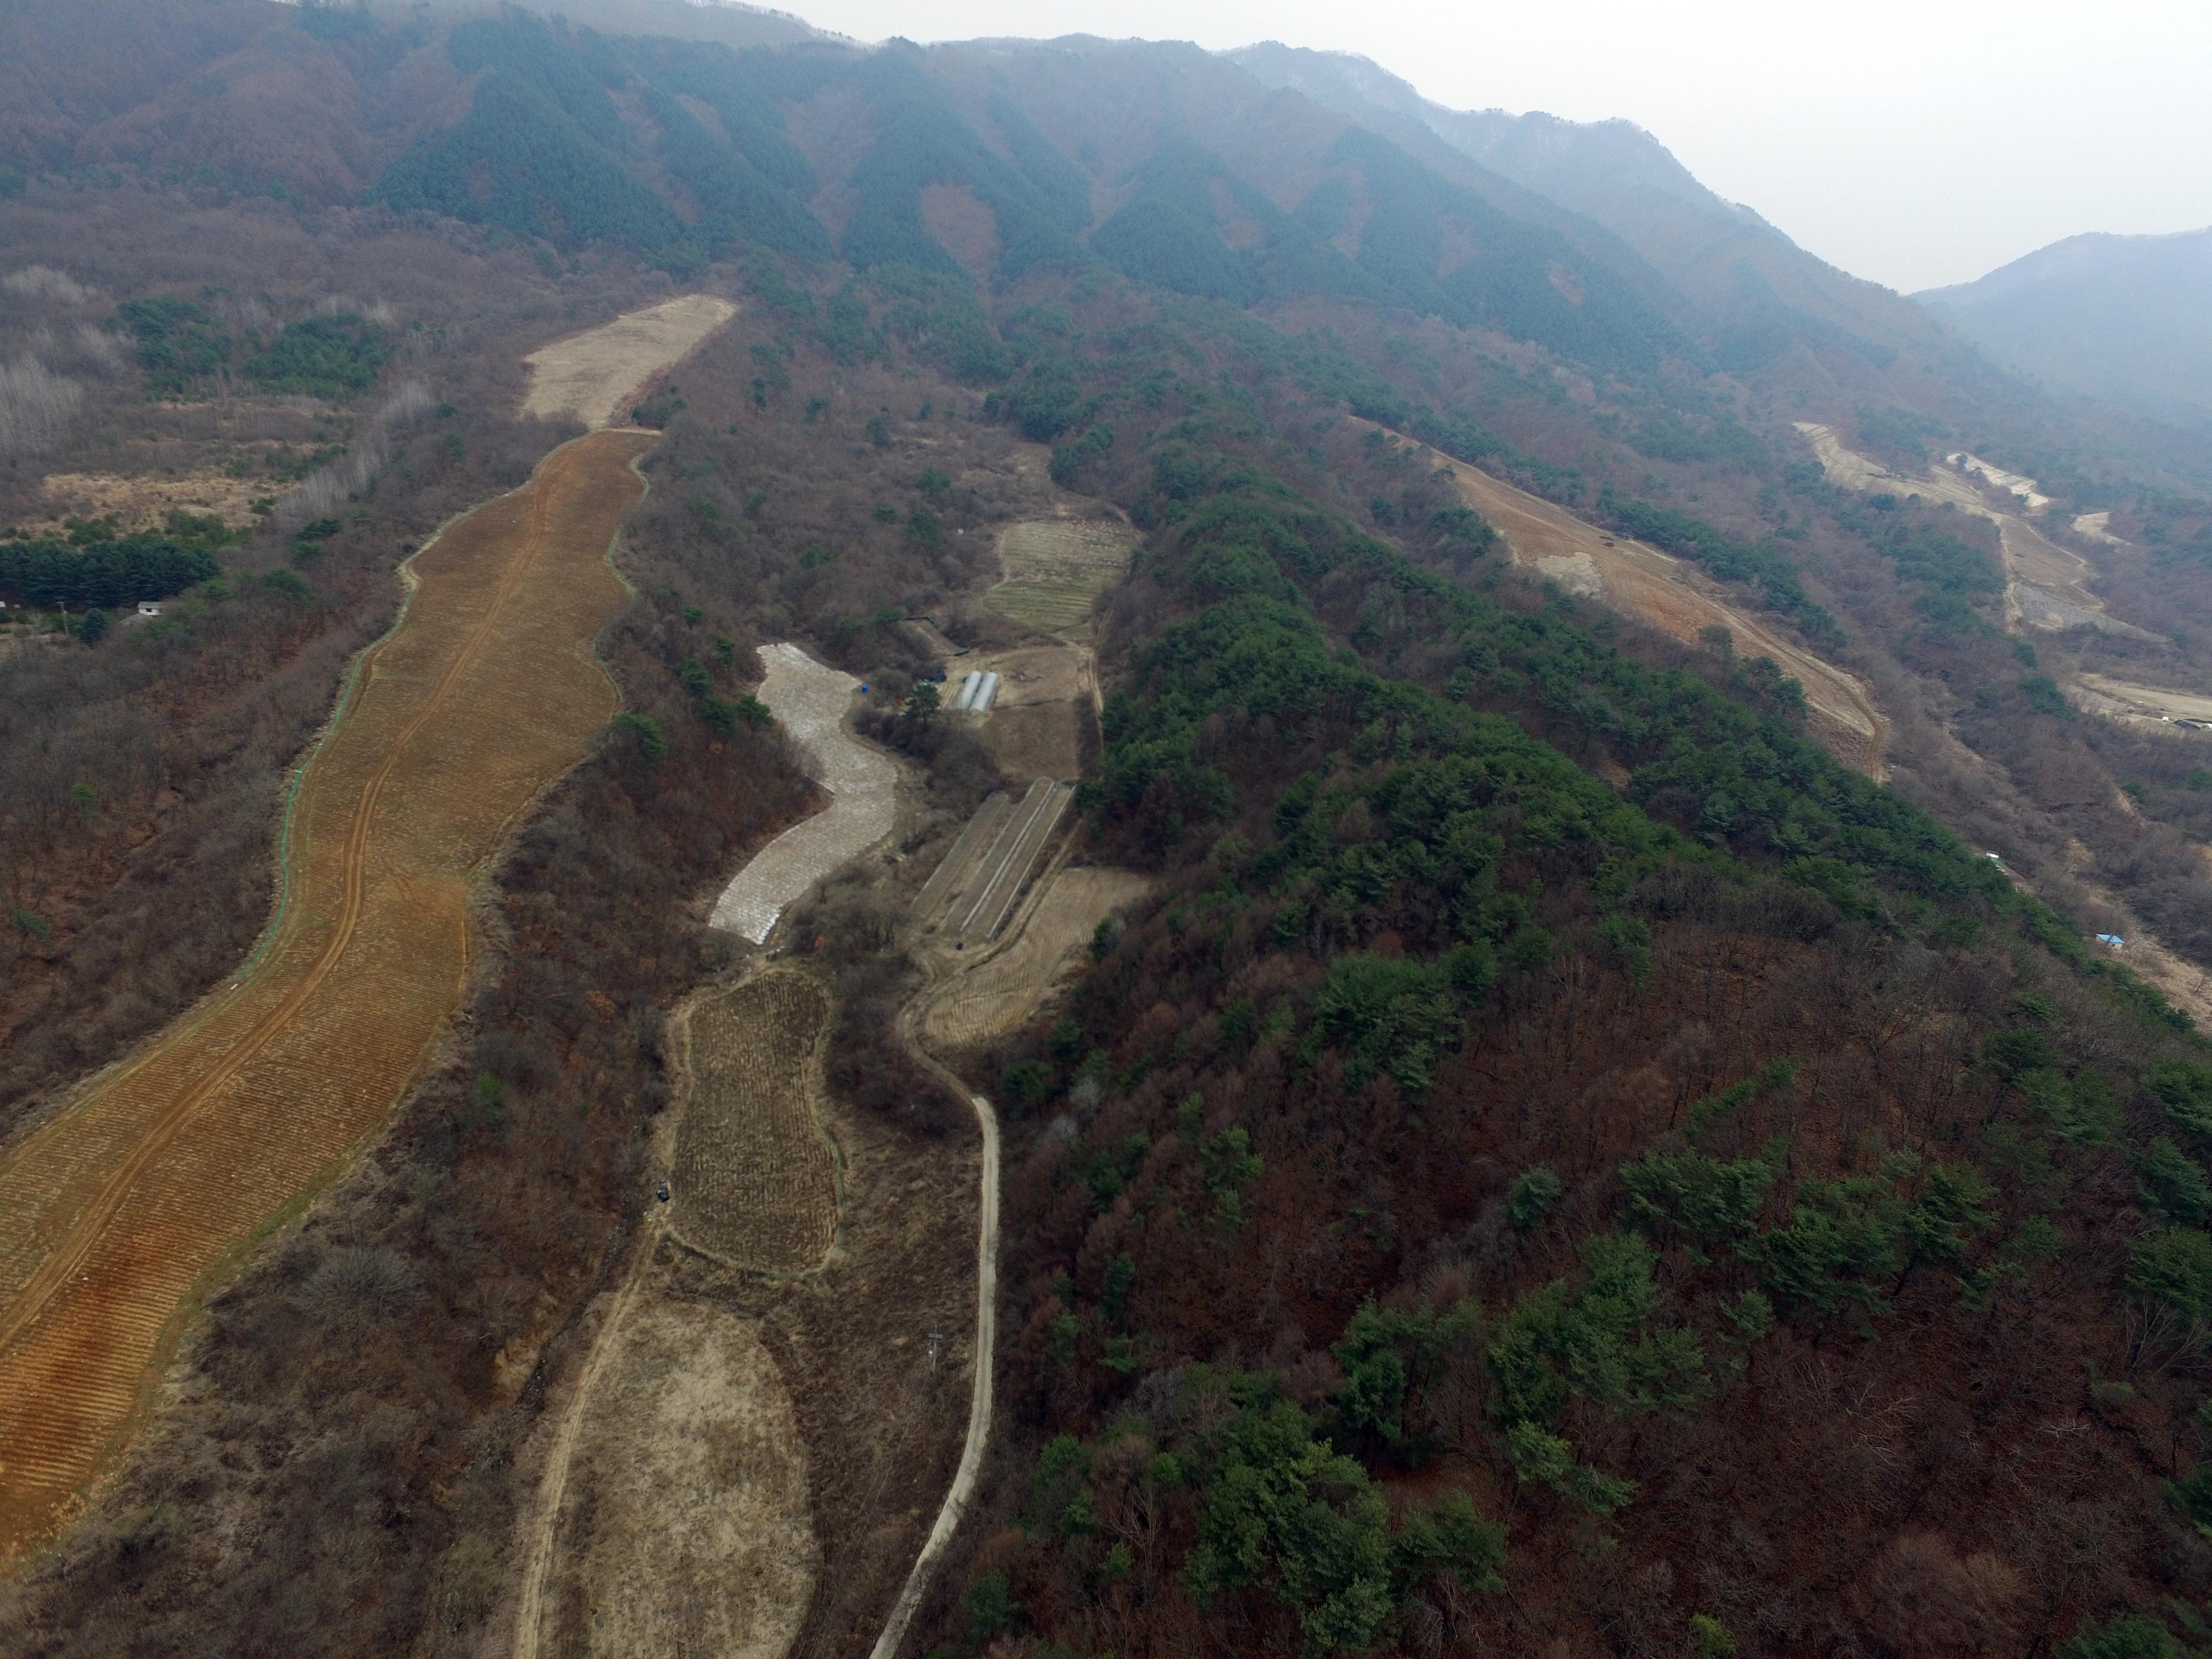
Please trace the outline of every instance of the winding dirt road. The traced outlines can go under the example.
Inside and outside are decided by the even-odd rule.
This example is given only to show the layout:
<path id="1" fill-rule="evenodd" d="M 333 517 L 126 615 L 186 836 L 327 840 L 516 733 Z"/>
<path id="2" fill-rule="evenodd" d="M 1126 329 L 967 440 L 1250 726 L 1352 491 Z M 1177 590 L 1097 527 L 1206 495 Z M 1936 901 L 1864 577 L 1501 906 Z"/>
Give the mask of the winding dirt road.
<path id="1" fill-rule="evenodd" d="M 994 1411 L 996 1279 L 1000 1225 L 1000 1146 L 998 1121 L 988 1099 L 973 1091 L 921 1048 L 915 1031 L 915 1004 L 901 1016 L 901 1029 L 910 1051 L 945 1085 L 968 1102 L 976 1118 L 982 1141 L 977 1255 L 975 1349 L 969 1420 L 960 1462 L 930 1533 L 871 1652 L 871 1659 L 894 1659 L 936 1568 L 964 1516 L 981 1469 Z"/>
<path id="2" fill-rule="evenodd" d="M 67 1521 L 93 1477 L 123 1440 L 188 1310 L 230 1261 L 319 1185 L 400 1099 L 462 993 L 470 954 L 469 896 L 477 872 L 538 791 L 580 757 L 621 702 L 588 644 L 627 592 L 606 555 L 619 525 L 646 489 L 633 464 L 658 434 L 610 429 L 555 450 L 525 487 L 456 520 L 403 567 L 410 595 L 395 627 L 357 659 L 329 730 L 302 769 L 286 819 L 278 915 L 248 965 L 131 1059 L 89 1080 L 64 1109 L 0 1158 L 0 1559 L 11 1558 Z"/>

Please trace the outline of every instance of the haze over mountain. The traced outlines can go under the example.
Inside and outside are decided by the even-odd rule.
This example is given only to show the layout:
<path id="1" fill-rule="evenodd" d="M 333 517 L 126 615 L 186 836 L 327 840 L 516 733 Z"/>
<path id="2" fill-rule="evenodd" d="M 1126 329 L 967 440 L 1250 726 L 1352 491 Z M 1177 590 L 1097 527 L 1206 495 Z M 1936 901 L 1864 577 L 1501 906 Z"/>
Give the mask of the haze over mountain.
<path id="1" fill-rule="evenodd" d="M 1915 297 L 2000 362 L 2059 389 L 2118 403 L 2154 416 L 2212 413 L 2212 228 L 2159 237 L 2087 233 L 2044 247 L 1971 283 L 1924 291 Z"/>

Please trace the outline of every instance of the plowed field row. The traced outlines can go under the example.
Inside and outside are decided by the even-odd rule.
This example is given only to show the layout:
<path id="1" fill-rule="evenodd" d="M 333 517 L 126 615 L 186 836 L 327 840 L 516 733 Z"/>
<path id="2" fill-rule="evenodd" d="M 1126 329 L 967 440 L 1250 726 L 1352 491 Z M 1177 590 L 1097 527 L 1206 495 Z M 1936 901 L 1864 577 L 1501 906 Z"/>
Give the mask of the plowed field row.
<path id="1" fill-rule="evenodd" d="M 733 988 L 709 993 L 690 1004 L 680 1027 L 684 1097 L 673 1176 L 673 1231 L 686 1243 L 742 1267 L 783 1274 L 804 1273 L 821 1265 L 836 1238 L 840 1198 L 836 1157 L 814 1109 L 830 1006 L 823 988 L 803 974 L 780 970 L 763 973 Z"/>
<path id="2" fill-rule="evenodd" d="M 1086 632 L 1091 610 L 1098 595 L 1125 571 L 1139 537 L 1130 526 L 1110 518 L 1024 520 L 1006 528 L 997 546 L 1006 579 L 985 596 L 988 605 L 1010 618 L 1041 631 L 1078 636 Z"/>
<path id="3" fill-rule="evenodd" d="M 462 990 L 470 945 L 466 912 L 471 879 L 516 812 L 576 759 L 620 702 L 587 643 L 624 598 L 606 550 L 645 486 L 631 464 L 654 435 L 613 430 L 576 441 L 550 455 L 528 485 L 457 520 L 409 563 L 412 594 L 400 623 L 359 659 L 330 731 L 302 770 L 288 821 L 283 895 L 270 935 L 247 968 L 130 1060 L 90 1080 L 65 1109 L 0 1161 L 0 1559 L 52 1533 L 124 1431 L 164 1352 L 166 1333 L 200 1284 L 380 1124 L 409 1085 Z"/>

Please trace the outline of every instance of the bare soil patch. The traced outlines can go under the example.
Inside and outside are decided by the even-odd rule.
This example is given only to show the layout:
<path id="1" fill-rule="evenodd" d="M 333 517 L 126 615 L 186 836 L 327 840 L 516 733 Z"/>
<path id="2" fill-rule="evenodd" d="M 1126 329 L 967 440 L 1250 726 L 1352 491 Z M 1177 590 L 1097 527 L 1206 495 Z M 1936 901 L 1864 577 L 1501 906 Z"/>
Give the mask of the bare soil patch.
<path id="1" fill-rule="evenodd" d="M 1463 501 L 1498 529 L 1514 561 L 1575 591 L 1597 597 L 1687 644 L 1696 644 L 1705 627 L 1727 627 L 1743 656 L 1770 656 L 1804 688 L 1814 737 L 1845 763 L 1880 780 L 1887 724 L 1869 691 L 1857 679 L 1787 638 L 1758 612 L 1732 604 L 1683 562 L 1629 538 L 1617 537 L 1578 520 L 1564 509 L 1439 452 L 1426 450 L 1431 463 L 1450 471 Z"/>
<path id="2" fill-rule="evenodd" d="M 705 1300 L 678 1299 L 656 1282 L 629 1310 L 583 1413 L 556 1531 L 556 1571 L 546 1595 L 544 1634 L 535 1650 L 551 1655 L 744 1655 L 774 1659 L 789 1650 L 816 1589 L 823 1557 L 812 1526 L 806 1453 L 788 1389 L 757 1322 Z"/>
<path id="3" fill-rule="evenodd" d="M 994 710 L 1060 702 L 1087 694 L 1086 654 L 1076 647 L 1065 645 L 1047 645 L 994 653 L 975 653 L 960 660 L 963 672 L 971 669 L 999 673 L 1002 679 L 993 705 Z"/>
<path id="4" fill-rule="evenodd" d="M 999 673 L 1002 680 L 982 728 L 983 742 L 1003 769 L 1012 775 L 1073 781 L 1080 774 L 1083 710 L 1091 701 L 1092 670 L 1087 647 L 1057 644 L 998 653 L 972 653 L 959 661 L 963 672 L 971 668 Z"/>
<path id="5" fill-rule="evenodd" d="M 1072 516 L 1018 522 L 1001 532 L 997 549 L 1006 578 L 985 596 L 985 604 L 1011 619 L 1039 631 L 1087 639 L 1091 606 L 1099 594 L 1125 573 L 1132 552 L 1140 538 L 1132 526 L 1113 516 L 1076 518 Z"/>
<path id="6" fill-rule="evenodd" d="M 770 1273 L 797 1274 L 818 1267 L 835 1242 L 840 1212 L 837 1158 L 816 1114 L 830 1000 L 819 983 L 800 972 L 771 969 L 732 987 L 711 989 L 688 1003 L 677 1023 L 684 1110 L 672 1177 L 674 1232 L 684 1243 L 738 1267 Z"/>
<path id="7" fill-rule="evenodd" d="M 2212 695 L 2152 687 L 2121 681 L 2094 673 L 2081 673 L 2075 682 L 2077 699 L 2087 711 L 2114 718 L 2129 719 L 2154 724 L 2185 722 L 2212 727 Z"/>
<path id="8" fill-rule="evenodd" d="M 626 596 L 606 555 L 616 530 L 645 489 L 631 464 L 653 441 L 647 434 L 608 434 L 580 440 L 548 456 L 529 484 L 459 519 L 409 563 L 413 594 L 399 624 L 359 658 L 335 720 L 305 765 L 290 812 L 278 913 L 263 945 L 240 973 L 134 1056 L 90 1080 L 63 1111 L 9 1150 L 0 1172 L 0 1552 L 11 1555 L 64 1520 L 128 1424 L 172 1333 L 172 1317 L 220 1273 L 264 1222 L 319 1184 L 399 1100 L 461 994 L 471 951 L 469 897 L 480 866 L 543 786 L 580 757 L 619 702 L 588 643 Z"/>
<path id="9" fill-rule="evenodd" d="M 896 815 L 896 768 L 885 755 L 855 738 L 844 726 L 859 681 L 816 661 L 793 644 L 781 643 L 761 648 L 767 675 L 757 694 L 803 751 L 807 771 L 831 796 L 827 808 L 794 825 L 746 864 L 720 896 L 712 913 L 711 926 L 737 933 L 756 944 L 765 942 L 786 908 L 825 876 L 891 832 Z"/>
<path id="10" fill-rule="evenodd" d="M 1073 702 L 1064 701 L 993 710 L 983 730 L 983 743 L 994 759 L 1006 773 L 1073 781 L 1080 773 L 1079 708 Z"/>
<path id="11" fill-rule="evenodd" d="M 544 418 L 570 413 L 592 429 L 605 427 L 625 415 L 632 399 L 651 380 L 681 360 L 735 313 L 735 307 L 726 299 L 690 294 L 627 314 L 601 326 L 550 343 L 525 358 L 531 376 L 521 412 Z"/>
<path id="12" fill-rule="evenodd" d="M 1121 908 L 1139 900 L 1149 888 L 1148 878 L 1134 872 L 1105 868 L 1063 868 L 1044 883 L 1006 943 L 988 955 L 962 960 L 958 973 L 928 1003 L 921 1017 L 921 1036 L 932 1048 L 954 1053 L 1011 1033 L 1031 1018 L 1077 963 L 1099 924 Z"/>

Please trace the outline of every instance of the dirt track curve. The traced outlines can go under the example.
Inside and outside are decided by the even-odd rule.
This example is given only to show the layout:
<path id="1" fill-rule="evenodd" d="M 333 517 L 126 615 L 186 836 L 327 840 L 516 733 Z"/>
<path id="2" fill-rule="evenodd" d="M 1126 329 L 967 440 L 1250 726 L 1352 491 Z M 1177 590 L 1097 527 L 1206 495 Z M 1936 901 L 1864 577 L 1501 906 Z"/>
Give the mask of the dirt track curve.
<path id="1" fill-rule="evenodd" d="M 398 624 L 357 659 L 329 731 L 303 767 L 288 815 L 279 907 L 270 933 L 246 967 L 132 1058 L 89 1080 L 60 1114 L 0 1157 L 0 1561 L 52 1534 L 124 1437 L 196 1297 L 265 1227 L 315 1188 L 398 1103 L 461 995 L 469 957 L 471 881 L 518 811 L 580 756 L 620 701 L 588 644 L 625 595 L 606 554 L 620 523 L 645 492 L 634 465 L 657 434 L 615 429 L 580 438 L 549 455 L 527 486 L 458 519 L 404 567 L 411 595 Z"/>

